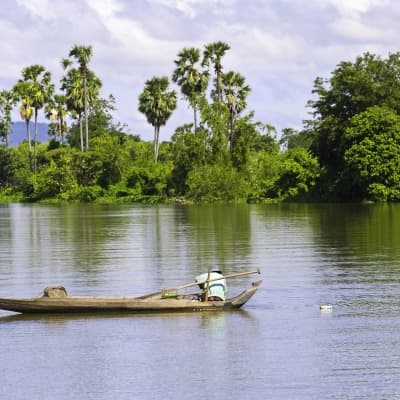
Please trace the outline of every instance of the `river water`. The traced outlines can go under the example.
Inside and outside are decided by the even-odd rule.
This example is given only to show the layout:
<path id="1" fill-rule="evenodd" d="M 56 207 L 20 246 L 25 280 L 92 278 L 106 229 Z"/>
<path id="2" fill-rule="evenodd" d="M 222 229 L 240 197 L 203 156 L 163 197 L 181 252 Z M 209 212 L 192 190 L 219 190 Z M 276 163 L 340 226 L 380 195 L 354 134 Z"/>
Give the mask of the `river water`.
<path id="1" fill-rule="evenodd" d="M 242 311 L 224 313 L 126 315 L 24 316 L 0 310 L 0 399 L 14 400 L 87 399 L 99 400 L 204 398 L 209 399 L 400 399 L 400 205 L 264 205 L 220 206 L 107 206 L 85 205 L 53 206 L 31 205 L 0 205 L 0 296 L 29 297 L 39 295 L 47 285 L 64 285 L 70 295 L 141 295 L 166 287 L 192 282 L 193 277 L 217 263 L 226 275 L 261 268 L 263 285 Z M 229 294 L 234 295 L 260 277 L 256 276 L 229 280 Z M 331 310 L 321 310 L 320 305 L 332 305 Z"/>

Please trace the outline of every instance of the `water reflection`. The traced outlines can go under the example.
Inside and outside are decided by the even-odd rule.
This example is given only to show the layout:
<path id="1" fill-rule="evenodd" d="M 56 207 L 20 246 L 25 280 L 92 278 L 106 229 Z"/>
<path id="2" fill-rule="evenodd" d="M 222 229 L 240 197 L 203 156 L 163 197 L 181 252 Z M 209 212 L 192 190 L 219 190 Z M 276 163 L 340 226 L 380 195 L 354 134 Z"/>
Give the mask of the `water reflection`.
<path id="1" fill-rule="evenodd" d="M 208 265 L 215 263 L 218 264 L 223 268 L 239 262 L 249 255 L 251 248 L 251 236 L 250 207 L 247 205 L 234 206 L 215 206 L 187 207 L 184 209 L 187 221 L 191 229 L 191 236 L 193 237 L 194 243 L 198 244 L 197 251 L 197 259 L 205 260 Z"/>
<path id="2" fill-rule="evenodd" d="M 85 398 L 91 400 L 146 398 L 159 399 L 182 397 L 182 393 L 224 398 L 228 392 L 239 398 L 257 398 L 313 400 L 326 398 L 391 399 L 398 397 L 400 354 L 399 330 L 400 288 L 398 284 L 400 243 L 400 205 L 296 205 L 219 206 L 101 206 L 81 205 L 64 207 L 19 205 L 0 207 L 0 295 L 35 295 L 51 283 L 65 285 L 70 294 L 137 295 L 189 282 L 212 263 L 219 263 L 227 273 L 262 267 L 264 284 L 242 311 L 230 313 L 148 314 L 139 315 L 13 316 L 0 312 L 0 343 L 2 352 L 0 397 L 20 399 L 31 398 Z M 248 286 L 249 278 L 229 281 L 229 295 Z M 321 312 L 319 305 L 328 303 L 334 306 L 329 316 Z"/>

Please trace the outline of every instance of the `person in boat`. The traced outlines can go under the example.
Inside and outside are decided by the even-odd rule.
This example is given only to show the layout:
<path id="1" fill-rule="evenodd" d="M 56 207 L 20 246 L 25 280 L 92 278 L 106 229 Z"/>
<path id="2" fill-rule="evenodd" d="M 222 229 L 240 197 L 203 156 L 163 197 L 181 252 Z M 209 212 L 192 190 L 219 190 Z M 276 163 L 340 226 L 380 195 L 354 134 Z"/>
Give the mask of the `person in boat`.
<path id="1" fill-rule="evenodd" d="M 208 285 L 207 298 L 208 301 L 226 301 L 227 288 L 226 279 L 224 279 L 222 273 L 218 267 L 213 267 L 210 272 L 204 273 L 196 277 L 195 281 L 199 286 L 201 290 L 205 291 L 205 286 Z M 204 292 L 202 299 L 204 301 L 206 296 Z"/>

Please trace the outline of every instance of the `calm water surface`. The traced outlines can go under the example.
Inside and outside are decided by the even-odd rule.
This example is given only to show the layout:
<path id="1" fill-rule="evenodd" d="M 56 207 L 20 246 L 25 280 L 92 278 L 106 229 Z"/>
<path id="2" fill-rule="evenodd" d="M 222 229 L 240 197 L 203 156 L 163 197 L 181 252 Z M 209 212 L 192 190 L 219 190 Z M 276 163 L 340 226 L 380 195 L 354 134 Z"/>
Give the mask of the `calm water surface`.
<path id="1" fill-rule="evenodd" d="M 0 311 L 0 399 L 94 399 L 99 400 L 204 398 L 209 399 L 400 399 L 400 205 L 340 205 L 196 206 L 72 206 L 0 205 L 0 296 L 36 296 L 49 284 L 63 284 L 71 295 L 139 295 L 159 289 L 189 282 L 212 264 L 218 264 L 226 274 L 262 268 L 263 287 L 240 312 L 212 314 L 206 313 L 128 316 L 124 315 L 90 315 L 31 317 Z M 230 280 L 229 291 L 232 296 L 250 284 L 252 278 Z M 320 304 L 333 304 L 332 312 L 320 311 Z"/>

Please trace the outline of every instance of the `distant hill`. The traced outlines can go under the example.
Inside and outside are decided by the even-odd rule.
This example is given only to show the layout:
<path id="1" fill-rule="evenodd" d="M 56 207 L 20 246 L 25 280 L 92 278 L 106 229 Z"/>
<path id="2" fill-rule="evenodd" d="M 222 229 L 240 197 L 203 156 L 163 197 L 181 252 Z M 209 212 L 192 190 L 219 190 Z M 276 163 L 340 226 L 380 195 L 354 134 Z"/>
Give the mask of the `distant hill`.
<path id="1" fill-rule="evenodd" d="M 15 146 L 22 142 L 22 141 L 27 140 L 26 127 L 25 122 L 21 121 L 12 123 L 11 132 L 9 136 L 9 146 Z M 42 143 L 44 142 L 48 142 L 50 138 L 48 134 L 48 123 L 38 123 L 38 135 L 37 140 Z M 30 122 L 31 137 L 33 141 L 34 135 L 34 123 Z"/>

